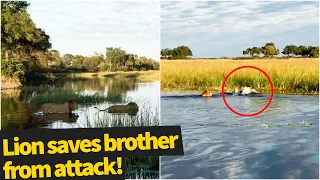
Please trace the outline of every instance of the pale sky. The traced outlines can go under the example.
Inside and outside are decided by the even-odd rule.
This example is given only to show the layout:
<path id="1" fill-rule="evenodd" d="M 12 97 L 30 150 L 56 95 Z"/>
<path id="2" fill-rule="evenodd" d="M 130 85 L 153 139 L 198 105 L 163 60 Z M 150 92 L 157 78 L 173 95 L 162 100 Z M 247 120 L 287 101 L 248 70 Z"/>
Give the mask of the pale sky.
<path id="1" fill-rule="evenodd" d="M 285 45 L 296 44 L 294 45 L 319 46 L 319 1 L 313 1 L 297 2 L 291 1 L 283 2 L 268 1 L 192 1 L 161 1 L 161 49 L 166 48 L 173 48 L 182 45 L 186 45 L 190 47 L 193 52 L 194 57 L 223 57 L 221 56 L 234 57 L 243 56 L 242 51 L 250 47 L 262 47 L 268 42 L 273 42 L 278 49 L 282 51 Z"/>
<path id="2" fill-rule="evenodd" d="M 130 53 L 136 54 L 140 56 L 145 56 L 153 59 L 159 62 L 160 54 L 160 3 L 157 1 L 112 1 L 106 0 L 104 1 L 28 1 L 30 4 L 28 12 L 31 14 L 31 18 L 36 24 L 38 28 L 43 28 L 50 37 L 52 48 L 58 50 L 62 54 L 68 53 L 75 54 L 80 54 L 85 56 L 89 55 L 93 55 L 95 51 L 105 54 L 107 47 L 120 47 Z"/>

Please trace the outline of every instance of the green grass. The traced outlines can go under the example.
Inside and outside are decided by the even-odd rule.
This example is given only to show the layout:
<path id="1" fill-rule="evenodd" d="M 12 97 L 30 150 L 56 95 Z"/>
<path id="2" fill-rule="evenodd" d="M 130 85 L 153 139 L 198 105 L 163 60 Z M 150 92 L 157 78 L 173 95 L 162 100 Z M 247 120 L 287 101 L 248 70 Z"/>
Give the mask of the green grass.
<path id="1" fill-rule="evenodd" d="M 118 94 L 106 96 L 97 93 L 92 95 L 80 93 L 75 92 L 71 90 L 67 90 L 57 89 L 58 90 L 45 91 L 47 92 L 34 96 L 36 97 L 32 98 L 31 103 L 37 106 L 38 106 L 44 103 L 63 103 L 69 101 L 67 100 L 72 100 L 76 101 L 77 104 L 83 105 L 96 104 L 104 102 L 123 102 L 125 101 L 123 97 L 122 96 Z"/>
<path id="2" fill-rule="evenodd" d="M 276 93 L 291 93 L 314 94 L 319 94 L 319 64 L 318 59 L 303 59 L 265 60 L 261 60 L 193 60 L 181 61 L 177 60 L 173 61 L 161 61 L 161 89 L 165 91 L 170 90 L 202 90 L 206 89 L 214 91 L 221 91 L 222 83 L 229 72 L 238 67 L 248 65 L 255 66 L 265 71 L 271 79 Z M 236 86 L 250 86 L 262 92 L 270 92 L 270 85 L 266 77 L 256 69 L 240 69 L 231 75 L 227 81 L 225 88 L 232 90 Z"/>
<path id="3" fill-rule="evenodd" d="M 153 113 L 146 105 L 139 108 L 140 113 L 136 116 L 113 115 L 111 115 L 105 112 L 101 112 L 93 117 L 94 121 L 90 121 L 88 116 L 86 116 L 86 120 L 84 124 L 77 124 L 72 128 L 93 128 L 116 127 L 131 127 L 154 126 L 159 126 L 159 118 L 158 114 L 159 114 L 157 110 Z M 159 178 L 159 157 L 153 156 L 140 156 L 136 157 L 125 157 L 126 169 L 126 179 L 135 179 L 138 175 L 138 178 L 148 179 L 152 179 Z"/>

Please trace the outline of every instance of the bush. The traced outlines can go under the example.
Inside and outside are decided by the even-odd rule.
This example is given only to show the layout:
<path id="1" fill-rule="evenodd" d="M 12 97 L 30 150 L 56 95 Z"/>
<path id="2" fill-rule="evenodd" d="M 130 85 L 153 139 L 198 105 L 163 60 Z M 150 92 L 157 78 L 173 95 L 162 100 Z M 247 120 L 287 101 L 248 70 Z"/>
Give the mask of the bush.
<path id="1" fill-rule="evenodd" d="M 1 59 L 1 74 L 5 75 L 9 77 L 19 78 L 20 79 L 24 74 L 23 68 L 23 64 L 20 62 L 14 59 L 9 60 Z"/>
<path id="2" fill-rule="evenodd" d="M 109 66 L 106 62 L 102 67 L 102 71 L 106 71 L 109 70 L 110 67 Z"/>

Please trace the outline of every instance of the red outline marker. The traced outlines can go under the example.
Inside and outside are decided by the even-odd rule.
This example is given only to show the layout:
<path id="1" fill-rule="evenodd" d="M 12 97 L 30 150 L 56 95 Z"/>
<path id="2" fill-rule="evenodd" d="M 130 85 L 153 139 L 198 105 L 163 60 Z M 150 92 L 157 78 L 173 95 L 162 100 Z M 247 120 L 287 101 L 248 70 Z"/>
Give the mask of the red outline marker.
<path id="1" fill-rule="evenodd" d="M 268 108 L 272 101 L 274 93 L 274 86 L 273 86 L 271 78 L 268 75 L 268 74 L 259 68 L 254 66 L 241 66 L 233 70 L 228 74 L 224 80 L 223 84 L 222 85 L 222 97 L 225 104 L 229 109 L 230 110 L 234 113 L 240 116 L 249 116 L 247 117 L 253 116 L 251 117 L 256 116 L 260 114 Z M 230 107 L 226 101 L 224 93 L 224 88 L 227 80 L 231 74 L 240 69 L 244 69 L 242 68 L 252 68 L 258 70 L 264 74 L 267 78 L 270 84 L 271 88 L 271 95 L 268 103 L 264 108 L 257 112 L 252 114 L 243 114 L 236 111 Z"/>

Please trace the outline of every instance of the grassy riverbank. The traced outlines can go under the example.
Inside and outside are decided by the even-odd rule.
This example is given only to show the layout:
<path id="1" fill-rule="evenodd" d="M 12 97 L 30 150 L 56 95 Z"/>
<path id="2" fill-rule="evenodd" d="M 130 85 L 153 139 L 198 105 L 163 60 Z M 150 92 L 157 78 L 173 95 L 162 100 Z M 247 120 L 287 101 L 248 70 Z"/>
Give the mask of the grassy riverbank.
<path id="1" fill-rule="evenodd" d="M 95 78 L 114 77 L 128 77 L 135 78 L 139 81 L 142 82 L 146 82 L 159 81 L 160 75 L 160 71 L 156 70 L 148 71 L 130 71 L 126 72 L 122 71 L 114 72 L 106 72 L 88 73 L 76 73 L 75 75 L 76 77 L 89 78 Z"/>
<path id="2" fill-rule="evenodd" d="M 230 60 L 226 59 L 222 60 L 161 60 L 161 91 L 180 90 L 201 90 L 208 89 L 214 91 L 220 91 L 223 82 L 228 73 L 237 67 L 246 65 L 255 66 L 263 70 L 268 74 L 272 81 L 276 92 L 289 93 L 302 93 L 319 94 L 319 58 L 313 58 L 303 59 L 299 58 L 294 58 L 290 59 L 270 59 L 248 60 Z M 270 85 L 266 77 L 256 69 L 240 69 L 231 75 L 228 80 L 226 86 L 227 89 L 231 89 L 237 86 L 250 86 L 255 88 L 262 92 L 270 92 Z"/>
<path id="3" fill-rule="evenodd" d="M 125 78 L 133 78 L 137 80 L 139 82 L 150 82 L 159 81 L 160 79 L 160 71 L 158 70 L 151 70 L 149 71 L 130 71 L 126 72 L 122 71 L 114 72 L 103 72 L 91 73 L 87 72 L 83 73 L 50 73 L 50 75 L 49 75 L 45 73 L 39 74 L 29 79 L 29 82 L 37 82 L 41 84 L 52 84 L 52 79 L 65 80 L 77 80 L 81 79 L 98 78 L 110 78 L 114 77 Z M 2 86 L 0 87 L 3 89 L 18 89 L 24 86 L 26 84 L 22 84 L 19 79 L 1 75 Z"/>

